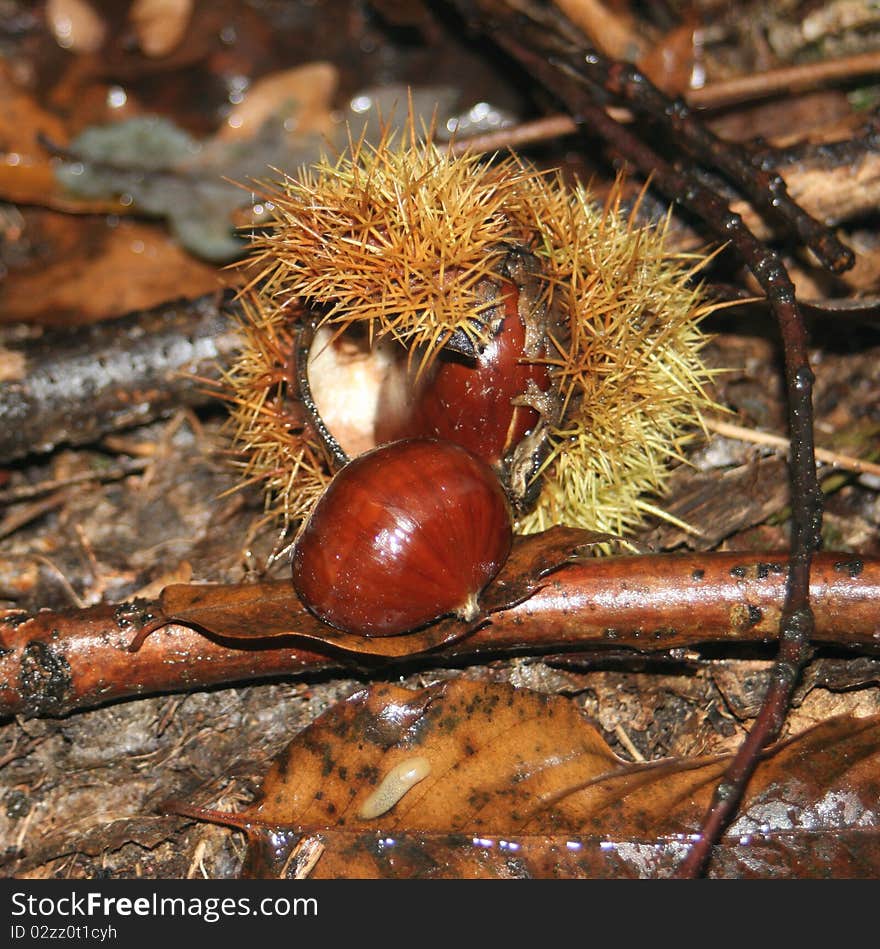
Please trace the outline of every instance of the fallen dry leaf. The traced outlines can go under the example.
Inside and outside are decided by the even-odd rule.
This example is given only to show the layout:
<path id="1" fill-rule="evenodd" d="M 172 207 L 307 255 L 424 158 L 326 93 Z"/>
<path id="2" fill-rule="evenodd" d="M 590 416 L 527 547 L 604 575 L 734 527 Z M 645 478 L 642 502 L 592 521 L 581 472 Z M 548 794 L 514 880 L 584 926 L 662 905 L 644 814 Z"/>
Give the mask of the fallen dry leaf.
<path id="1" fill-rule="evenodd" d="M 331 63 L 314 62 L 264 76 L 253 83 L 240 103 L 234 106 L 216 136 L 217 142 L 253 138 L 267 121 L 280 118 L 289 122 L 289 130 L 298 134 L 315 133 L 330 137 L 335 129 L 332 112 L 333 101 L 339 82 L 339 72 Z"/>
<path id="2" fill-rule="evenodd" d="M 228 814 L 175 804 L 172 811 L 243 828 L 250 841 L 245 873 L 252 876 L 300 876 L 303 841 L 318 841 L 322 856 L 314 861 L 315 845 L 306 847 L 312 877 L 453 877 L 666 876 L 682 858 L 728 761 L 726 756 L 630 763 L 618 758 L 572 700 L 503 685 L 457 679 L 416 691 L 385 684 L 363 689 L 332 708 L 298 735 L 277 759 L 266 776 L 259 800 L 243 812 Z M 880 867 L 880 717 L 840 716 L 768 749 L 750 785 L 735 823 L 717 847 L 712 872 L 720 876 L 873 876 Z"/>
<path id="3" fill-rule="evenodd" d="M 59 46 L 66 50 L 77 53 L 93 53 L 100 49 L 103 44 L 107 30 L 105 22 L 93 6 L 84 0 L 47 0 L 45 11 L 46 20 Z"/>
<path id="4" fill-rule="evenodd" d="M 66 146 L 69 137 L 67 127 L 59 116 L 46 108 L 16 76 L 14 70 L 8 62 L 0 60 L 0 93 L 4 106 L 0 113 L 0 194 L 5 201 L 28 205 L 33 204 L 77 214 L 107 213 L 126 214 L 130 210 L 120 201 L 113 198 L 90 199 L 70 194 L 59 183 L 56 176 L 53 157 L 47 143 L 57 147 Z"/>
<path id="5" fill-rule="evenodd" d="M 129 219 L 112 224 L 97 218 L 86 219 L 45 211 L 34 212 L 29 217 L 29 238 L 40 237 L 40 255 L 26 266 L 8 272 L 0 290 L 1 323 L 17 321 L 47 325 L 74 325 L 91 323 L 124 313 L 150 308 L 170 299 L 193 298 L 218 290 L 235 276 L 192 257 L 158 226 Z"/>
<path id="6" fill-rule="evenodd" d="M 231 585 L 171 584 L 163 590 L 160 599 L 161 617 L 141 631 L 131 646 L 135 651 L 154 628 L 174 622 L 202 630 L 225 639 L 253 641 L 292 636 L 323 643 L 349 652 L 375 656 L 398 657 L 414 655 L 455 641 L 485 623 L 491 613 L 501 611 L 526 600 L 540 588 L 543 578 L 575 559 L 582 548 L 609 540 L 609 536 L 572 528 L 555 527 L 541 533 L 515 538 L 513 549 L 501 571 L 480 596 L 481 613 L 466 623 L 454 617 L 446 617 L 422 629 L 393 636 L 371 637 L 343 632 L 319 620 L 300 603 L 288 580 Z"/>

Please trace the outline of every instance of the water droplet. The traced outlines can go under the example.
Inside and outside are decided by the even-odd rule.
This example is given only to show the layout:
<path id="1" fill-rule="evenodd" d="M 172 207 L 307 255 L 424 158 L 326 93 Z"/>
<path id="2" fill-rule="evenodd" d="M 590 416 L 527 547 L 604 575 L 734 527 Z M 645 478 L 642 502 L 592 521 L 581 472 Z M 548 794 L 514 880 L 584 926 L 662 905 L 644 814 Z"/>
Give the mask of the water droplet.
<path id="1" fill-rule="evenodd" d="M 120 86 L 113 86 L 108 90 L 107 97 L 107 101 L 108 107 L 115 109 L 122 108 L 127 102 L 127 94 L 124 88 Z"/>

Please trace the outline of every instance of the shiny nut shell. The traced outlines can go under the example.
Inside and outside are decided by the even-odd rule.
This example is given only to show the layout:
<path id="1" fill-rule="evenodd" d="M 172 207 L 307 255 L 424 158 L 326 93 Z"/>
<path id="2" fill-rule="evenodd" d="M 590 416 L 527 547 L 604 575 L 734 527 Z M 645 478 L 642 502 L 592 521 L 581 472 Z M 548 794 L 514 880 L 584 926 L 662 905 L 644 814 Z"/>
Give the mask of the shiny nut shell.
<path id="1" fill-rule="evenodd" d="M 512 544 L 512 521 L 508 501 L 496 477 L 485 462 L 453 443 L 431 439 L 408 439 L 387 444 L 356 458 L 335 476 L 298 537 L 292 558 L 293 582 L 301 601 L 321 620 L 348 632 L 371 636 L 395 635 L 414 629 L 453 612 L 465 618 L 475 615 L 477 595 L 502 567 Z"/>
<path id="2" fill-rule="evenodd" d="M 547 364 L 526 360 L 524 356 L 526 332 L 517 309 L 518 289 L 508 280 L 501 287 L 503 321 L 496 334 L 473 361 L 453 353 L 441 353 L 426 374 L 415 384 L 405 407 L 380 405 L 376 423 L 376 438 L 379 443 L 397 438 L 424 436 L 450 440 L 466 448 L 496 466 L 538 422 L 538 413 L 531 408 L 516 402 L 534 385 L 542 391 L 551 387 Z"/>

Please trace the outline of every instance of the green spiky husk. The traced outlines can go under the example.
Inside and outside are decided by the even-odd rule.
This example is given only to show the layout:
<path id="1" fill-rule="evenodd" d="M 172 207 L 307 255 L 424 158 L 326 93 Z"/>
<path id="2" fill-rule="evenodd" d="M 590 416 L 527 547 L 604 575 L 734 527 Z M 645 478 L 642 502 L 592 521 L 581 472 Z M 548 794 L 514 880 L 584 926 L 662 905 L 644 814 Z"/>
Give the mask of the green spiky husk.
<path id="1" fill-rule="evenodd" d="M 507 242 L 520 238 L 518 197 L 521 183 L 535 175 L 511 158 L 489 172 L 477 156 L 452 159 L 434 145 L 399 145 L 389 138 L 377 148 L 361 143 L 333 163 L 326 159 L 296 178 L 286 177 L 266 195 L 275 207 L 273 233 L 254 242 L 262 296 L 279 305 L 302 298 L 328 322 L 343 329 L 359 322 L 378 335 L 390 335 L 406 346 L 436 351 L 455 330 L 464 330 L 477 345 L 485 342 L 477 291 L 479 280 L 494 274 Z"/>
<path id="2" fill-rule="evenodd" d="M 240 486 L 259 483 L 264 493 L 266 521 L 279 521 L 285 527 L 306 517 L 330 480 L 329 460 L 323 446 L 296 412 L 291 369 L 293 346 L 293 324 L 289 309 L 265 306 L 259 295 L 249 293 L 242 297 L 242 317 L 240 321 L 241 353 L 224 377 L 222 394 L 231 405 L 229 429 L 236 450 L 235 463 L 240 469 Z"/>
<path id="3" fill-rule="evenodd" d="M 702 423 L 701 412 L 714 404 L 705 390 L 711 376 L 699 354 L 706 340 L 699 323 L 711 309 L 692 280 L 704 257 L 670 256 L 666 250 L 666 221 L 657 226 L 637 227 L 617 207 L 621 189 L 615 188 L 605 206 L 598 206 L 584 188 L 566 189 L 560 181 L 541 180 L 534 190 L 534 214 L 541 227 L 541 252 L 559 306 L 568 316 L 569 334 L 554 360 L 554 377 L 566 408 L 561 423 L 551 431 L 551 449 L 542 471 L 543 483 L 536 507 L 518 526 L 523 533 L 561 524 L 625 536 L 648 515 L 664 515 L 650 499 L 662 494 L 672 461 L 681 460 L 683 447 Z"/>
<path id="4" fill-rule="evenodd" d="M 353 325 L 366 326 L 372 338 L 390 336 L 410 347 L 434 353 L 454 330 L 462 330 L 480 343 L 478 281 L 494 274 L 507 246 L 524 244 L 543 260 L 549 304 L 565 318 L 548 364 L 566 409 L 550 428 L 550 451 L 541 471 L 542 487 L 535 506 L 516 526 L 523 534 L 562 524 L 625 536 L 649 514 L 664 515 L 654 502 L 662 494 L 671 463 L 682 458 L 684 443 L 701 424 L 701 412 L 713 404 L 705 389 L 711 376 L 699 357 L 705 338 L 699 324 L 710 309 L 693 278 L 704 258 L 668 255 L 664 225 L 636 228 L 618 208 L 619 186 L 604 207 L 595 205 L 586 189 L 568 189 L 559 177 L 543 175 L 514 157 L 489 166 L 475 156 L 453 157 L 433 146 L 387 139 L 377 148 L 359 145 L 332 163 L 326 159 L 298 178 L 287 178 L 265 194 L 275 207 L 271 230 L 255 242 L 256 299 L 246 315 L 244 354 L 229 376 L 236 442 L 245 451 L 247 478 L 265 482 L 269 506 L 287 523 L 304 517 L 330 476 L 321 449 L 288 417 L 292 394 L 282 368 L 289 354 L 291 308 L 304 305 L 341 330 Z"/>

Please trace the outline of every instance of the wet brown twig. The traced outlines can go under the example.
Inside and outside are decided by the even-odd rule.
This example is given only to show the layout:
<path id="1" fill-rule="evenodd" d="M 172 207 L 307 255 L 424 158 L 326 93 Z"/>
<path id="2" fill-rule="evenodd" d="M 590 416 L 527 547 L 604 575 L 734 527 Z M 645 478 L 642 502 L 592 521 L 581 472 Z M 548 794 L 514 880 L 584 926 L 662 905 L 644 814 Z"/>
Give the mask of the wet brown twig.
<path id="1" fill-rule="evenodd" d="M 40 611 L 33 615 L 11 613 L 0 620 L 0 716 L 58 716 L 118 699 L 276 677 L 337 671 L 389 670 L 476 662 L 499 656 L 630 649 L 642 652 L 668 651 L 707 643 L 760 644 L 773 642 L 786 595 L 786 554 L 701 553 L 682 555 L 646 555 L 595 558 L 568 566 L 547 578 L 543 587 L 526 600 L 492 615 L 491 624 L 433 651 L 387 658 L 344 652 L 315 638 L 324 627 L 299 604 L 288 581 L 276 581 L 248 587 L 255 619 L 245 625 L 265 631 L 261 638 L 225 639 L 170 621 L 163 624 L 161 600 L 105 605 L 66 612 Z M 880 559 L 861 559 L 849 554 L 819 554 L 812 577 L 816 640 L 871 654 L 880 648 L 880 620 L 875 609 L 880 593 Z M 214 600 L 228 599 L 230 614 L 241 620 L 238 586 L 212 587 Z M 284 633 L 267 634 L 280 601 Z M 136 652 L 128 650 L 139 631 L 155 628 Z"/>

